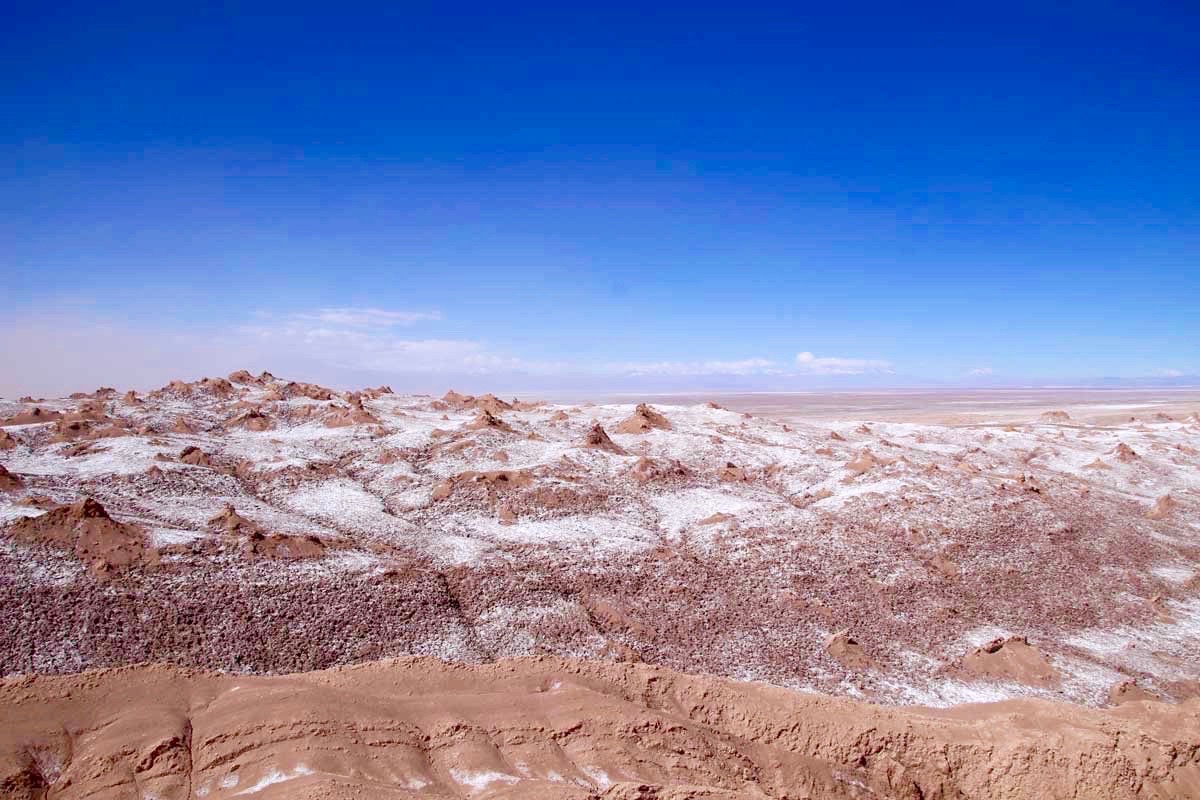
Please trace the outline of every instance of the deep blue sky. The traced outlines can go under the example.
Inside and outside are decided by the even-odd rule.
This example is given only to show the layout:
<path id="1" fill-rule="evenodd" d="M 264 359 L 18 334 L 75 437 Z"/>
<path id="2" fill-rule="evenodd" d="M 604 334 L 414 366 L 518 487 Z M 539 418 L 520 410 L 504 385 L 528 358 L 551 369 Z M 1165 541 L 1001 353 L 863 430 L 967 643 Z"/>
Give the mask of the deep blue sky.
<path id="1" fill-rule="evenodd" d="M 1049 381 L 1200 372 L 1200 7 L 1184 3 L 1014 3 L 618 4 L 233 5 L 182 14 L 163 5 L 23 5 L 9 10 L 0 38 L 4 124 L 0 126 L 0 270 L 13 312 L 2 348 L 23 341 L 22 371 L 111 336 L 115 363 L 151 363 L 164 353 L 140 350 L 139 341 L 209 342 L 205 357 L 172 361 L 179 370 L 242 366 L 238 358 L 305 362 L 304 370 L 379 370 L 402 384 L 436 385 L 444 373 L 483 372 L 508 383 L 620 380 L 633 371 L 674 384 L 778 386 L 927 381 Z M 321 308 L 437 313 L 439 320 L 349 315 Z"/>

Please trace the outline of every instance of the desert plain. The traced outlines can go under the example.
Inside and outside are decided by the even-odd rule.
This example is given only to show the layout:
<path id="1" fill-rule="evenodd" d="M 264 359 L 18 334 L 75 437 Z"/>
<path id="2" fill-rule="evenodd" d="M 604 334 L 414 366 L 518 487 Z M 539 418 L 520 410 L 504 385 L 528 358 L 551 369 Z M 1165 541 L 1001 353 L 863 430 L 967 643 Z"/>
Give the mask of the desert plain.
<path id="1" fill-rule="evenodd" d="M 527 398 L 400 394 L 384 386 L 351 392 L 241 371 L 140 392 L 106 387 L 65 397 L 0 400 L 0 796 L 26 798 L 729 798 L 1200 797 L 1200 390 L 1032 389 Z"/>

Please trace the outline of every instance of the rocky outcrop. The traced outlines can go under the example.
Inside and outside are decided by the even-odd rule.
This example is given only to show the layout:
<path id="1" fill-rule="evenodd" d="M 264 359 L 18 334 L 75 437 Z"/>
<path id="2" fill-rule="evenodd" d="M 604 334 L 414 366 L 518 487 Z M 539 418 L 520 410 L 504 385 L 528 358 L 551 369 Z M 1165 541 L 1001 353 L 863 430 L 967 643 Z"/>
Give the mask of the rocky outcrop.
<path id="1" fill-rule="evenodd" d="M 18 520 L 7 527 L 7 534 L 21 541 L 48 545 L 69 551 L 86 564 L 94 574 L 104 574 L 156 563 L 156 553 L 150 548 L 140 527 L 112 519 L 101 504 L 90 498 L 85 498 L 73 504 L 57 508 L 39 516 Z"/>
<path id="2" fill-rule="evenodd" d="M 583 442 L 583 447 L 590 449 L 595 449 L 619 455 L 624 455 L 626 451 L 614 442 L 599 422 L 595 422 L 586 435 Z"/>
<path id="3" fill-rule="evenodd" d="M 672 428 L 670 421 L 663 415 L 648 405 L 643 403 L 636 406 L 633 414 L 619 423 L 616 429 L 618 433 L 635 434 L 643 434 L 655 429 L 668 430 Z"/>

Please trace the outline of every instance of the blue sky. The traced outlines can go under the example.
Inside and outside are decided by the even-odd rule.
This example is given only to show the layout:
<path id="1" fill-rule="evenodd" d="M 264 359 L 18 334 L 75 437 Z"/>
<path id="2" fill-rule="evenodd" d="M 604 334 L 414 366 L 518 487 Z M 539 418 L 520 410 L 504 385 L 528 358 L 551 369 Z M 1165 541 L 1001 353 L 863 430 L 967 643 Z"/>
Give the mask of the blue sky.
<path id="1" fill-rule="evenodd" d="M 5 123 L 0 129 L 0 273 L 11 301 L 0 328 L 7 367 L 0 391 L 49 391 L 92 378 L 135 384 L 250 366 L 343 383 L 377 379 L 417 390 L 456 385 L 504 388 L 799 388 L 827 386 L 1081 382 L 1107 376 L 1159 378 L 1200 374 L 1200 157 L 1200 58 L 1194 45 L 1200 15 L 1186 4 L 812 4 L 614 4 L 342 5 L 217 6 L 184 14 L 157 4 L 16 9 L 0 36 Z"/>

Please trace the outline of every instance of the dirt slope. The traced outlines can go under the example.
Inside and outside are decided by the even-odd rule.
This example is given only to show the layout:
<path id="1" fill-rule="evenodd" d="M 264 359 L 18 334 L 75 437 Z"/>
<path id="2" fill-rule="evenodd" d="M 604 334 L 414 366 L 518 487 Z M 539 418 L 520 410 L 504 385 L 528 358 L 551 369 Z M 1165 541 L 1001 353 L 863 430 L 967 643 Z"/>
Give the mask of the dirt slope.
<path id="1" fill-rule="evenodd" d="M 232 676 L 155 666 L 122 668 L 71 676 L 10 678 L 0 683 L 0 795 L 7 798 L 259 798 L 755 798 L 1179 798 L 1200 796 L 1200 700 L 1179 706 L 1133 702 L 1105 712 L 1034 699 L 942 710 L 890 708 L 636 665 L 540 658 L 513 659 L 480 666 L 450 665 L 430 659 L 399 659 L 325 671 L 274 677 Z"/>

